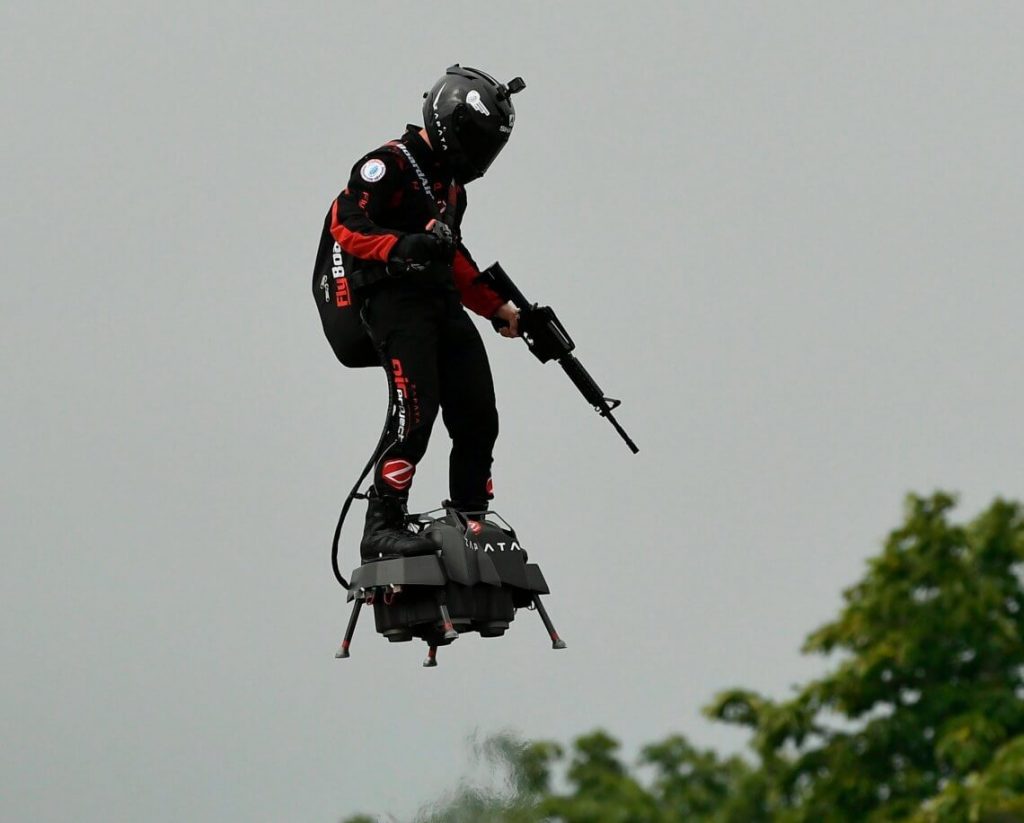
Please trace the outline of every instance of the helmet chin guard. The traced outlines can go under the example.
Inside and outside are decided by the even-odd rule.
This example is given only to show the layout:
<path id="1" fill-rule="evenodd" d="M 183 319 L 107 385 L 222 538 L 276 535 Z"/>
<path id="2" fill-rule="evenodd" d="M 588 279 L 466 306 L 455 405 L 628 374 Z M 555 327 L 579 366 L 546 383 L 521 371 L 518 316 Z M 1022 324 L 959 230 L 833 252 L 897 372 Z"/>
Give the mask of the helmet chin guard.
<path id="1" fill-rule="evenodd" d="M 518 76 L 504 85 L 480 70 L 455 64 L 424 94 L 423 119 L 432 146 L 457 181 L 464 184 L 483 176 L 509 139 L 515 120 L 515 111 L 510 96 L 525 89 L 525 82 Z"/>

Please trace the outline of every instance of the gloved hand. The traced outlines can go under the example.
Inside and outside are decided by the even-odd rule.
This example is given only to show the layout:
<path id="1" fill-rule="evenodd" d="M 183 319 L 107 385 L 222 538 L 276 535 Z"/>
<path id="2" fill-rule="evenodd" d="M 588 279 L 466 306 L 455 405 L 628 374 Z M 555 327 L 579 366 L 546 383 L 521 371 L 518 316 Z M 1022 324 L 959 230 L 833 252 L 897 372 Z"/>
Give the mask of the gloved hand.
<path id="1" fill-rule="evenodd" d="M 425 232 L 406 234 L 397 241 L 393 247 L 388 259 L 389 270 L 398 273 L 416 273 L 428 270 L 434 263 L 441 262 L 450 263 L 454 255 L 455 245 L 451 231 L 447 225 L 437 220 L 431 220 Z"/>
<path id="2" fill-rule="evenodd" d="M 492 324 L 497 331 L 503 336 L 510 338 L 519 337 L 519 328 L 520 310 L 510 301 L 504 304 L 500 307 L 492 318 Z"/>

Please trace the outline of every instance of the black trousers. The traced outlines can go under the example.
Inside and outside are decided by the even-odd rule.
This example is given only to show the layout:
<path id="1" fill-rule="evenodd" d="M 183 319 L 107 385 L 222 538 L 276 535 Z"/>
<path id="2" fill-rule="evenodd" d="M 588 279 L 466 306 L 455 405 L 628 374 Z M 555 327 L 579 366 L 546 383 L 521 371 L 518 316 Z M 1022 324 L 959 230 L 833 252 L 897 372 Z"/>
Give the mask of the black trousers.
<path id="1" fill-rule="evenodd" d="M 449 467 L 450 498 L 455 507 L 465 511 L 485 510 L 492 495 L 491 470 L 494 444 L 498 433 L 498 421 L 492 376 L 483 342 L 454 290 L 418 288 L 410 282 L 387 282 L 359 299 L 362 318 L 380 354 L 389 378 L 392 406 L 386 449 L 376 464 L 373 483 L 378 494 L 407 498 L 417 464 L 423 456 L 439 409 L 452 442 Z"/>

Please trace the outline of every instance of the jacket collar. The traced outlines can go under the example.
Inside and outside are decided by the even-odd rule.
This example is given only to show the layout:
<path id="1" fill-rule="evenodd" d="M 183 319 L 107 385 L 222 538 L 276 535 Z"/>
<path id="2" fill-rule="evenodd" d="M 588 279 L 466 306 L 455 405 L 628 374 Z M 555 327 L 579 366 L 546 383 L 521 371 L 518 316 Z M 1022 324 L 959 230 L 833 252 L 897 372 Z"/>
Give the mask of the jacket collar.
<path id="1" fill-rule="evenodd" d="M 402 138 L 403 142 L 431 180 L 436 181 L 442 180 L 445 176 L 437 155 L 419 133 L 421 127 L 414 124 L 407 124 L 405 133 Z"/>

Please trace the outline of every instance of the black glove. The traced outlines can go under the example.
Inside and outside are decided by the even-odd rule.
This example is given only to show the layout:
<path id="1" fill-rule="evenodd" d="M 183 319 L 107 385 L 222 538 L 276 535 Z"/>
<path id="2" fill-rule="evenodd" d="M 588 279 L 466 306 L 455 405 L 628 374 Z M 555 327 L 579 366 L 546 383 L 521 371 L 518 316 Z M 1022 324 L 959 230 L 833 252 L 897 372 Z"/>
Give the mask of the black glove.
<path id="1" fill-rule="evenodd" d="M 388 259 L 389 270 L 395 273 L 417 273 L 426 271 L 436 262 L 450 263 L 454 255 L 455 245 L 449 226 L 439 221 L 433 219 L 428 225 L 428 232 L 406 234 L 397 241 L 393 247 Z"/>

